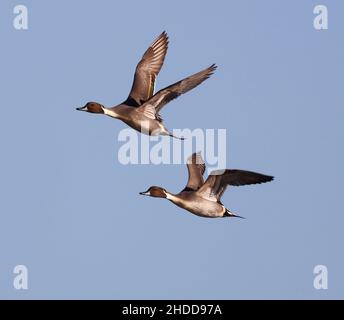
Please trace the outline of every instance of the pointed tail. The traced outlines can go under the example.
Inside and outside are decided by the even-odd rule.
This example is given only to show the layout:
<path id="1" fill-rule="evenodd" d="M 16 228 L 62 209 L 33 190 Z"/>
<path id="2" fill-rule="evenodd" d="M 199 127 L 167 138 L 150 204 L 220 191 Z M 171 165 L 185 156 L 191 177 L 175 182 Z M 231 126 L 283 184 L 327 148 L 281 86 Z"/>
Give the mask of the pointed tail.
<path id="1" fill-rule="evenodd" d="M 185 140 L 185 138 L 183 137 L 178 137 L 170 133 L 169 136 L 180 140 Z"/>
<path id="2" fill-rule="evenodd" d="M 164 127 L 163 126 L 161 133 L 159 134 L 163 135 L 168 136 L 181 140 L 185 140 L 185 138 L 183 137 L 179 137 L 174 135 L 170 132 Z"/>
<path id="3" fill-rule="evenodd" d="M 243 219 L 247 219 L 246 218 L 239 215 L 237 215 L 232 212 L 228 209 L 226 207 L 226 210 L 223 216 L 226 217 L 234 217 Z"/>

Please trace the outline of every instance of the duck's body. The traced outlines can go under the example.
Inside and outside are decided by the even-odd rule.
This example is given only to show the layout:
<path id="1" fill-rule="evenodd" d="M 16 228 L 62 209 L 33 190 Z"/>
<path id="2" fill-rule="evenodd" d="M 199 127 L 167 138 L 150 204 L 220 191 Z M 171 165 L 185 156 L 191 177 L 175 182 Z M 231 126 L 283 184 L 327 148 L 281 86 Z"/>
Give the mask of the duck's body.
<path id="1" fill-rule="evenodd" d="M 199 153 L 195 153 L 189 157 L 187 165 L 189 177 L 186 187 L 179 194 L 173 194 L 160 187 L 154 186 L 150 187 L 147 191 L 139 194 L 153 197 L 166 198 L 178 206 L 198 216 L 211 218 L 224 217 L 241 217 L 233 213 L 222 204 L 220 199 L 228 185 L 236 186 L 262 183 L 272 181 L 274 177 L 249 171 L 230 169 L 212 172 L 204 183 L 203 176 L 205 169 L 205 165 Z"/>
<path id="2" fill-rule="evenodd" d="M 214 64 L 207 68 L 195 74 L 173 84 L 161 90 L 154 94 L 156 78 L 162 67 L 168 48 L 168 37 L 164 31 L 152 44 L 147 50 L 138 64 L 136 68 L 133 85 L 128 97 L 124 102 L 111 108 L 107 108 L 96 102 L 89 102 L 83 107 L 76 110 L 92 113 L 105 114 L 113 118 L 121 120 L 133 129 L 149 135 L 166 135 L 173 136 L 164 125 L 159 112 L 167 103 L 194 88 L 207 79 L 213 73 L 216 68 Z"/>
<path id="3" fill-rule="evenodd" d="M 227 211 L 225 207 L 220 203 L 207 200 L 198 195 L 196 191 L 183 191 L 178 194 L 174 195 L 168 192 L 166 198 L 176 205 L 198 216 L 212 218 L 223 217 Z"/>
<path id="4" fill-rule="evenodd" d="M 170 135 L 170 133 L 161 122 L 150 118 L 136 108 L 123 104 L 118 105 L 112 108 L 103 108 L 104 114 L 108 116 L 122 121 L 132 128 L 143 133 L 150 135 Z"/>

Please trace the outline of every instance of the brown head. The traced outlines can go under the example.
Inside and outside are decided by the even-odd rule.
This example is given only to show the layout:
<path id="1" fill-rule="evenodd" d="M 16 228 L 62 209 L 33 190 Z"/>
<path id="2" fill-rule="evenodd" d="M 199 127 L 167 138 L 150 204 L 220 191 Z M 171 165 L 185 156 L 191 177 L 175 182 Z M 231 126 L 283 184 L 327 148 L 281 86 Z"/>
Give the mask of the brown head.
<path id="1" fill-rule="evenodd" d="M 167 198 L 167 191 L 163 188 L 156 186 L 152 186 L 145 192 L 140 192 L 141 195 L 144 195 L 154 197 L 163 198 Z"/>
<path id="2" fill-rule="evenodd" d="M 96 102 L 88 102 L 85 106 L 78 108 L 76 108 L 76 110 L 81 111 L 90 112 L 88 113 L 93 113 L 104 114 L 104 106 Z"/>

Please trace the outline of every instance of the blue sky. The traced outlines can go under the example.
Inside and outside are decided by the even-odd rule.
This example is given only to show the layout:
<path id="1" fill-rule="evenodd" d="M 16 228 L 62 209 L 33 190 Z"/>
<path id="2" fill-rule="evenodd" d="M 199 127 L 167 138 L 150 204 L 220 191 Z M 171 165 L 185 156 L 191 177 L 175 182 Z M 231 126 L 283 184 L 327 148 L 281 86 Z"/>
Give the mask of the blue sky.
<path id="1" fill-rule="evenodd" d="M 13 28 L 13 11 L 16 1 L 0 1 L 1 70 L 0 165 L 0 298 L 161 299 L 167 298 L 210 299 L 272 298 L 317 299 L 344 298 L 343 219 L 342 188 L 344 155 L 343 150 L 343 56 L 344 6 L 341 1 L 272 1 L 176 1 L 172 2 L 150 1 L 24 1 L 29 13 L 29 29 L 21 32 Z M 274 175 L 276 180 L 270 184 L 227 189 L 222 199 L 225 206 L 248 219 L 203 219 L 190 214 L 163 200 L 138 196 L 151 185 L 161 185 L 174 193 L 185 187 L 187 173 L 184 165 L 121 165 L 116 158 L 121 143 L 116 140 L 124 124 L 115 120 L 77 112 L 74 108 L 94 100 L 110 106 L 126 99 L 136 64 L 147 47 L 164 29 L 170 35 L 170 47 L 156 86 L 162 88 L 215 62 L 220 66 L 214 76 L 199 87 L 169 104 L 162 113 L 168 128 L 227 128 L 227 162 L 229 167 L 251 170 Z M 318 4 L 327 5 L 329 12 L 329 30 L 316 31 L 313 27 L 313 7 Z M 27 266 L 29 273 L 29 289 L 21 292 L 13 288 L 13 268 L 20 264 Z M 315 290 L 313 269 L 318 263 L 328 267 L 328 290 Z"/>

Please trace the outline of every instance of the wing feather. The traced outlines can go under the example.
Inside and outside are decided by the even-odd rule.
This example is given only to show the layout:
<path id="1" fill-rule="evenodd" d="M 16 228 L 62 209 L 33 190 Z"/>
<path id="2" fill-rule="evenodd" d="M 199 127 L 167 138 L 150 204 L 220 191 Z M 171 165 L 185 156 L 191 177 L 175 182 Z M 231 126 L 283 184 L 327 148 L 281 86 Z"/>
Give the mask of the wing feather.
<path id="1" fill-rule="evenodd" d="M 227 169 L 225 170 L 213 171 L 208 177 L 206 181 L 201 188 L 197 191 L 200 196 L 207 199 L 212 201 L 219 202 L 221 197 L 226 189 L 228 185 L 235 186 L 249 185 L 254 184 L 258 184 L 267 182 L 272 181 L 275 177 L 254 172 L 234 169 Z"/>
<path id="2" fill-rule="evenodd" d="M 133 84 L 129 95 L 125 103 L 126 104 L 137 107 L 141 105 L 151 97 L 153 96 L 155 87 L 156 78 L 159 73 L 164 62 L 168 47 L 168 34 L 164 31 L 151 45 L 146 51 L 137 66 L 135 72 Z"/>
<path id="3" fill-rule="evenodd" d="M 155 106 L 157 115 L 167 103 L 194 88 L 210 77 L 216 69 L 218 67 L 214 64 L 209 67 L 197 73 L 175 83 L 159 91 L 146 102 L 150 104 Z"/>

